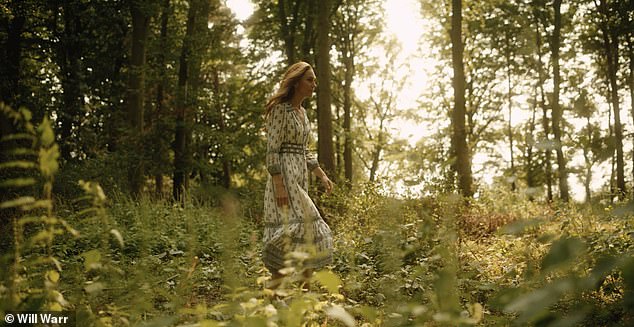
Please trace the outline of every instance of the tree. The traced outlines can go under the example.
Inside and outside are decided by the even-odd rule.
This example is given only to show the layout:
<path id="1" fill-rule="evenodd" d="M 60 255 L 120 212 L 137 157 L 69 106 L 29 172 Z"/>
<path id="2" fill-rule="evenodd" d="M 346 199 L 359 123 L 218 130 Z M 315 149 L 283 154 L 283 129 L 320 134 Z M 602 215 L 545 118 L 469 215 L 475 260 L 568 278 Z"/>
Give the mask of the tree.
<path id="1" fill-rule="evenodd" d="M 578 96 L 574 103 L 574 111 L 576 115 L 586 120 L 586 125 L 581 131 L 580 135 L 576 140 L 576 145 L 583 151 L 584 164 L 582 168 L 583 172 L 582 179 L 586 195 L 585 199 L 586 203 L 590 203 L 592 198 L 590 186 L 593 174 L 593 168 L 596 164 L 606 160 L 610 157 L 615 149 L 610 149 L 613 145 L 608 136 L 603 136 L 599 125 L 590 121 L 596 111 L 596 105 L 592 102 L 586 89 L 578 88 Z"/>
<path id="2" fill-rule="evenodd" d="M 56 48 L 57 60 L 60 70 L 60 77 L 62 88 L 62 115 L 59 116 L 59 132 L 61 139 L 66 140 L 60 143 L 61 157 L 66 160 L 71 160 L 71 152 L 76 151 L 77 146 L 72 146 L 77 137 L 72 137 L 73 134 L 77 135 L 78 126 L 81 121 L 80 117 L 84 109 L 83 93 L 80 86 L 83 84 L 82 71 L 82 64 L 81 59 L 83 50 L 82 37 L 83 23 L 81 17 L 82 17 L 83 5 L 76 1 L 63 1 L 61 6 L 62 10 L 63 24 L 63 32 L 53 32 L 58 35 L 59 41 Z"/>
<path id="3" fill-rule="evenodd" d="M 139 1 L 132 1 L 130 5 L 130 11 L 132 19 L 132 33 L 129 80 L 128 84 L 127 105 L 128 117 L 130 124 L 129 129 L 132 147 L 137 151 L 144 148 L 142 142 L 144 131 L 145 75 L 146 65 L 146 45 L 149 32 L 149 27 L 151 16 L 146 4 Z M 134 195 L 140 194 L 144 180 L 144 157 L 137 157 L 138 152 L 130 152 L 131 158 L 129 162 L 128 176 L 130 181 L 131 191 Z"/>
<path id="4" fill-rule="evenodd" d="M 560 198 L 563 202 L 569 202 L 569 190 L 567 178 L 566 161 L 563 151 L 561 124 L 563 110 L 560 104 L 560 87 L 561 83 L 560 66 L 560 51 L 562 19 L 561 14 L 561 4 L 562 0 L 553 0 L 554 18 L 554 29 L 551 42 L 551 47 L 553 67 L 553 81 L 554 85 L 552 107 L 552 124 L 554 140 L 556 146 L 556 150 L 558 169 Z"/>
<path id="5" fill-rule="evenodd" d="M 610 100 L 614 115 L 614 121 L 613 126 L 615 139 L 616 153 L 616 179 L 617 193 L 619 200 L 624 200 L 626 193 L 626 189 L 624 173 L 623 142 L 623 132 L 620 115 L 620 104 L 618 92 L 619 48 L 619 30 L 618 26 L 611 17 L 615 15 L 614 8 L 610 8 L 607 0 L 599 0 L 599 2 L 595 1 L 595 5 L 598 10 L 600 16 L 599 21 L 599 29 L 601 33 L 603 44 L 603 49 L 607 67 L 606 76 L 609 83 Z"/>
<path id="6" fill-rule="evenodd" d="M 343 66 L 343 85 L 342 89 L 343 95 L 342 105 L 343 109 L 343 124 L 342 128 L 344 177 L 348 185 L 352 185 L 353 177 L 353 160 L 352 107 L 354 95 L 352 87 L 353 80 L 357 74 L 357 61 L 362 52 L 372 44 L 382 27 L 378 20 L 379 14 L 375 11 L 379 4 L 375 1 L 346 0 L 341 3 L 340 8 L 335 15 L 334 38 L 334 44 L 341 54 L 340 60 Z"/>
<path id="7" fill-rule="evenodd" d="M 547 72 L 544 70 L 542 43 L 542 26 L 545 22 L 544 4 L 539 0 L 532 2 L 533 9 L 532 13 L 534 21 L 535 30 L 536 62 L 538 77 L 536 82 L 536 86 L 539 91 L 538 102 L 542 110 L 542 120 L 543 136 L 540 143 L 544 152 L 545 170 L 545 175 L 547 191 L 547 201 L 552 203 L 553 197 L 552 187 L 553 183 L 552 178 L 552 165 L 551 161 L 552 147 L 549 139 L 550 135 L 550 122 L 546 100 L 546 93 L 544 87 Z"/>
<path id="8" fill-rule="evenodd" d="M 470 197 L 473 195 L 473 191 L 470 155 L 466 138 L 465 115 L 465 90 L 466 84 L 464 72 L 462 33 L 462 0 L 452 0 L 452 5 L 451 34 L 453 75 L 454 101 L 454 105 L 452 113 L 452 126 L 453 130 L 452 139 L 452 156 L 455 160 L 454 166 L 458 176 L 458 185 L 463 196 Z"/>
<path id="9" fill-rule="evenodd" d="M 208 28 L 208 20 L 210 5 L 209 0 L 197 0 L 191 2 L 188 12 L 187 24 L 179 61 L 179 67 L 175 133 L 174 148 L 173 198 L 177 201 L 184 201 L 183 193 L 187 191 L 189 184 L 188 180 L 191 167 L 191 132 L 191 127 L 197 102 L 198 93 L 200 82 L 201 55 L 204 54 L 205 45 L 200 42 L 201 36 Z"/>
<path id="10" fill-rule="evenodd" d="M 381 42 L 385 57 L 368 59 L 365 65 L 371 75 L 377 78 L 369 83 L 369 98 L 361 103 L 355 101 L 362 127 L 366 138 L 356 149 L 359 154 L 359 158 L 367 170 L 370 181 L 375 181 L 377 176 L 380 164 L 384 161 L 384 153 L 395 143 L 394 138 L 389 132 L 389 124 L 397 115 L 397 101 L 406 80 L 397 78 L 396 71 L 406 66 L 397 62 L 401 48 L 394 38 Z"/>
<path id="11" fill-rule="evenodd" d="M 334 177 L 335 167 L 334 156 L 332 118 L 330 79 L 331 81 L 330 58 L 330 22 L 329 18 L 330 12 L 330 0 L 323 0 L 318 2 L 318 14 L 317 31 L 318 35 L 316 69 L 316 76 L 319 84 L 317 96 L 318 112 L 318 158 L 323 168 L 326 172 Z"/>

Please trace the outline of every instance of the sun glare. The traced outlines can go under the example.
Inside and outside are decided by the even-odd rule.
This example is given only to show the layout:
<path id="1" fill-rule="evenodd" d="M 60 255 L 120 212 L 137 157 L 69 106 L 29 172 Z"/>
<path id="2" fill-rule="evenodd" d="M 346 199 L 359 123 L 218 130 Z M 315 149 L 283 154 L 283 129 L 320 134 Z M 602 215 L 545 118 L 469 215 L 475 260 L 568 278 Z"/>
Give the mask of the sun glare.
<path id="1" fill-rule="evenodd" d="M 243 21 L 250 17 L 254 11 L 254 7 L 253 3 L 249 0 L 226 0 L 226 6 L 230 8 L 234 13 L 239 21 Z"/>

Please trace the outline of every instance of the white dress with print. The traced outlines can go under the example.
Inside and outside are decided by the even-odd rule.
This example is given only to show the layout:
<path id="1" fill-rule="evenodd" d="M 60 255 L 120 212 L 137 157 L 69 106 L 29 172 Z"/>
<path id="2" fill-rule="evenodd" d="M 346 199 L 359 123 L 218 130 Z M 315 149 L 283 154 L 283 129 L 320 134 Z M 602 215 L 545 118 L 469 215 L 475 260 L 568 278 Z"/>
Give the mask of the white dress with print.
<path id="1" fill-rule="evenodd" d="M 266 119 L 267 141 L 266 163 L 269 176 L 265 190 L 264 211 L 263 260 L 266 267 L 271 271 L 276 271 L 284 267 L 289 253 L 294 252 L 301 260 L 303 268 L 320 268 L 332 261 L 332 237 L 330 228 L 322 218 L 313 202 L 307 193 L 309 172 L 319 166 L 315 157 L 306 150 L 310 134 L 310 126 L 308 118 L 296 111 L 287 103 L 282 103 L 274 107 Z M 281 173 L 288 195 L 289 207 L 277 207 L 273 184 L 272 175 Z"/>

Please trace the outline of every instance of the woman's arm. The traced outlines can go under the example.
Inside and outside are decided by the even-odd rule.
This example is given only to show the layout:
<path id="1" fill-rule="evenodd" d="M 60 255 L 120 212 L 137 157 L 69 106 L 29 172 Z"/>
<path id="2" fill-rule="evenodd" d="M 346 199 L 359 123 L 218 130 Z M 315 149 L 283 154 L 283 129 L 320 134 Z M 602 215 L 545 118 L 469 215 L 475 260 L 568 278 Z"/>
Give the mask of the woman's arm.
<path id="1" fill-rule="evenodd" d="M 288 205 L 288 194 L 285 186 L 280 163 L 280 148 L 283 140 L 284 118 L 284 109 L 278 106 L 273 109 L 266 119 L 267 146 L 266 161 L 267 170 L 272 175 L 273 187 L 277 205 L 280 206 L 284 206 Z"/>
<path id="2" fill-rule="evenodd" d="M 333 189 L 334 185 L 334 183 L 332 182 L 321 168 L 321 167 L 318 166 L 312 170 L 313 175 L 314 175 L 319 178 L 322 184 L 322 185 L 325 189 L 327 194 L 331 193 Z"/>

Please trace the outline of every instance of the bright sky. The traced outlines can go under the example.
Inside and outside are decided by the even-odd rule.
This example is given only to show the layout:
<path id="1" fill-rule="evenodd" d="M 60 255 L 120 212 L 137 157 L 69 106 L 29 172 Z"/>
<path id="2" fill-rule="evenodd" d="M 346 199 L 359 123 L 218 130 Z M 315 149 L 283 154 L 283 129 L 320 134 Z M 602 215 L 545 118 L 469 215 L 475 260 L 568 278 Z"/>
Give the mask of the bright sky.
<path id="1" fill-rule="evenodd" d="M 386 32 L 398 40 L 402 48 L 396 61 L 390 64 L 404 67 L 397 71 L 398 78 L 406 79 L 403 90 L 398 94 L 397 108 L 402 110 L 415 108 L 418 106 L 417 101 L 423 93 L 428 91 L 428 82 L 431 70 L 436 63 L 429 55 L 426 59 L 428 46 L 420 43 L 424 41 L 423 33 L 428 29 L 426 21 L 422 18 L 419 3 L 415 0 L 384 0 L 383 4 L 386 21 Z M 414 145 L 418 140 L 432 132 L 431 127 L 421 126 L 421 124 L 405 120 L 398 119 L 392 123 L 391 132 L 398 137 L 408 139 L 410 144 Z M 239 20 L 245 20 L 252 14 L 255 8 L 250 0 L 226 0 L 226 4 L 235 14 Z M 355 87 L 355 93 L 361 100 L 369 98 L 369 84 L 374 80 L 371 78 L 365 81 L 357 80 Z M 580 186 L 575 178 L 569 178 L 576 200 L 581 200 L 584 192 L 579 190 Z M 482 165 L 478 161 L 486 161 L 486 158 L 474 158 L 474 165 Z M 482 176 L 485 183 L 491 182 L 493 176 Z M 375 55 L 380 58 L 385 56 L 380 53 L 381 49 L 377 49 Z M 517 124 L 517 118 L 514 119 Z"/>
<path id="2" fill-rule="evenodd" d="M 398 96 L 397 109 L 409 109 L 417 106 L 417 100 L 427 85 L 428 73 L 424 68 L 430 66 L 426 60 L 420 56 L 419 45 L 424 27 L 423 21 L 420 12 L 420 7 L 416 0 L 385 0 L 383 4 L 386 17 L 387 33 L 396 38 L 402 47 L 397 62 L 389 63 L 397 66 L 406 63 L 410 66 L 406 65 L 398 71 L 399 78 L 406 78 L 405 86 Z M 397 133 L 399 137 L 409 139 L 412 145 L 422 137 L 420 126 L 410 122 L 399 121 L 394 124 L 393 132 Z M 247 19 L 255 9 L 250 0 L 226 0 L 227 6 L 232 9 L 238 19 L 243 20 Z M 362 99 L 366 99 L 370 96 L 367 81 L 358 81 L 355 90 L 357 96 Z M 377 57 L 383 57 L 382 53 L 376 53 Z"/>

